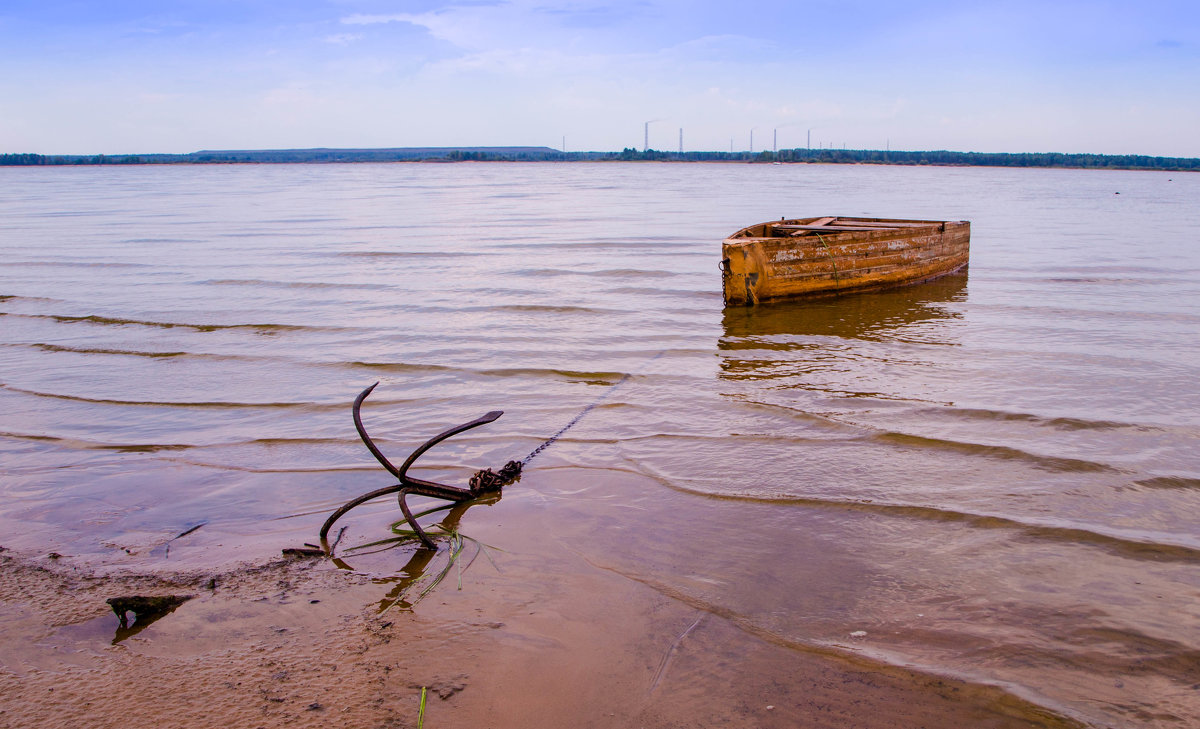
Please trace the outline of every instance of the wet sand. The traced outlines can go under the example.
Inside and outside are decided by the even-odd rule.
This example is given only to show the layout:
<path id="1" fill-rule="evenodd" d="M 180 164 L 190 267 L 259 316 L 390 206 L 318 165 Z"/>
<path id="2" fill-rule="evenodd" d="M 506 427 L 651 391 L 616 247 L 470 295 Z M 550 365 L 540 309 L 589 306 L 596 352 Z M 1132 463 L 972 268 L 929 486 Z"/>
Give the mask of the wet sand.
<path id="1" fill-rule="evenodd" d="M 414 552 L 412 546 L 350 560 L 358 571 L 345 571 L 320 558 L 266 558 L 218 571 L 164 571 L 162 564 L 99 570 L 74 557 L 0 552 L 0 726 L 112 726 L 170 725 L 194 727 L 416 727 L 421 689 L 429 691 L 424 727 L 496 727 L 1061 727 L 1078 725 L 995 688 L 882 664 L 854 653 L 788 643 L 734 616 L 630 577 L 603 563 L 603 544 L 617 551 L 629 541 L 622 527 L 573 519 L 549 484 L 614 477 L 567 468 L 514 486 L 499 503 L 466 511 L 459 528 L 491 545 L 495 567 L 481 556 L 459 576 L 454 570 L 412 609 L 393 604 L 399 570 Z M 114 645 L 119 623 L 104 600 L 117 595 L 194 595 L 174 611 Z M 367 509 L 351 521 L 354 539 L 378 532 L 392 515 L 386 508 Z M 179 545 L 180 564 L 196 565 L 204 547 Z"/>

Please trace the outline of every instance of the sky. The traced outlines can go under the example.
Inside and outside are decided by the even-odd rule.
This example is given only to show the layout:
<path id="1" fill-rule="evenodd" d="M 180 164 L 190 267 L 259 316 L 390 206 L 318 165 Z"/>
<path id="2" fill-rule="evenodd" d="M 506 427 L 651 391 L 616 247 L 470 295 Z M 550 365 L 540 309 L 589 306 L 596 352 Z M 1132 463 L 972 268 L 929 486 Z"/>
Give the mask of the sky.
<path id="1" fill-rule="evenodd" d="M 201 150 L 434 146 L 544 146 L 575 151 L 605 151 L 644 146 L 667 150 L 684 150 L 744 151 L 808 146 L 865 149 L 1092 153 L 1200 157 L 1200 2 L 1193 0 L 1090 1 L 797 0 L 561 2 L 547 0 L 0 0 L 0 153 L 81 154 L 183 153 Z"/>

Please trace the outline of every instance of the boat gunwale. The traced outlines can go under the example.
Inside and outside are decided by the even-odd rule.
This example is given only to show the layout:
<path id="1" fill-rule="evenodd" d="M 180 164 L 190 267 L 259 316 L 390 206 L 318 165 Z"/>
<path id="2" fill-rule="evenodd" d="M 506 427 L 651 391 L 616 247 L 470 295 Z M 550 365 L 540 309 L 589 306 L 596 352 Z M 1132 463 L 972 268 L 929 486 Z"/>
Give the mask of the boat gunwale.
<path id="1" fill-rule="evenodd" d="M 741 245 L 750 241 L 760 240 L 769 241 L 792 240 L 807 237 L 809 233 L 821 234 L 823 230 L 829 232 L 821 238 L 847 235 L 856 236 L 868 233 L 880 233 L 917 234 L 934 228 L 944 232 L 948 226 L 968 223 L 962 220 L 932 220 L 885 218 L 869 218 L 845 216 L 834 216 L 825 223 L 804 228 L 797 228 L 792 235 L 773 235 L 751 234 L 753 230 L 774 231 L 779 226 L 809 226 L 815 221 L 826 221 L 830 216 L 822 217 L 772 220 L 747 226 L 730 235 L 722 242 L 726 245 Z M 839 228 L 838 223 L 843 223 L 844 227 Z"/>

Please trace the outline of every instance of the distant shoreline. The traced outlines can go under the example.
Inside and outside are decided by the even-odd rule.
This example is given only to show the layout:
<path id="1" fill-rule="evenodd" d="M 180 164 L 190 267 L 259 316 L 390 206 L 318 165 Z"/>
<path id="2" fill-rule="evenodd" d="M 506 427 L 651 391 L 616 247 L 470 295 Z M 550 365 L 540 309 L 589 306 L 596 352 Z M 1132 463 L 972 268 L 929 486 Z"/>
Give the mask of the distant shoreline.
<path id="1" fill-rule="evenodd" d="M 809 149 L 802 148 L 757 152 L 672 152 L 627 148 L 619 152 L 566 152 L 547 147 L 407 147 L 399 148 L 357 149 L 207 150 L 183 154 L 75 155 L 0 154 L 0 166 L 152 165 L 157 164 L 321 164 L 387 162 L 599 162 L 618 161 L 775 163 L 868 164 L 919 166 L 1029 167 L 1177 171 L 1200 171 L 1200 158 L 1056 153 L 987 153 L 938 150 L 920 151 Z"/>

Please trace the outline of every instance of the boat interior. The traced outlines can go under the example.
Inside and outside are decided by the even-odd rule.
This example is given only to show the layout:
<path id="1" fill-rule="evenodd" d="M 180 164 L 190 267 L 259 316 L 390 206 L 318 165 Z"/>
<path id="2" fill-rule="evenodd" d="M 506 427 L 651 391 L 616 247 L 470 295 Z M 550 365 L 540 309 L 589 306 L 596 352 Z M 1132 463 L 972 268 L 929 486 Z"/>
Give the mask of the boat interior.
<path id="1" fill-rule="evenodd" d="M 846 217 L 827 217 L 790 220 L 786 219 L 749 227 L 735 235 L 734 238 L 793 237 L 816 235 L 822 232 L 836 233 L 858 231 L 871 231 L 926 228 L 943 226 L 943 221 L 932 221 Z"/>

